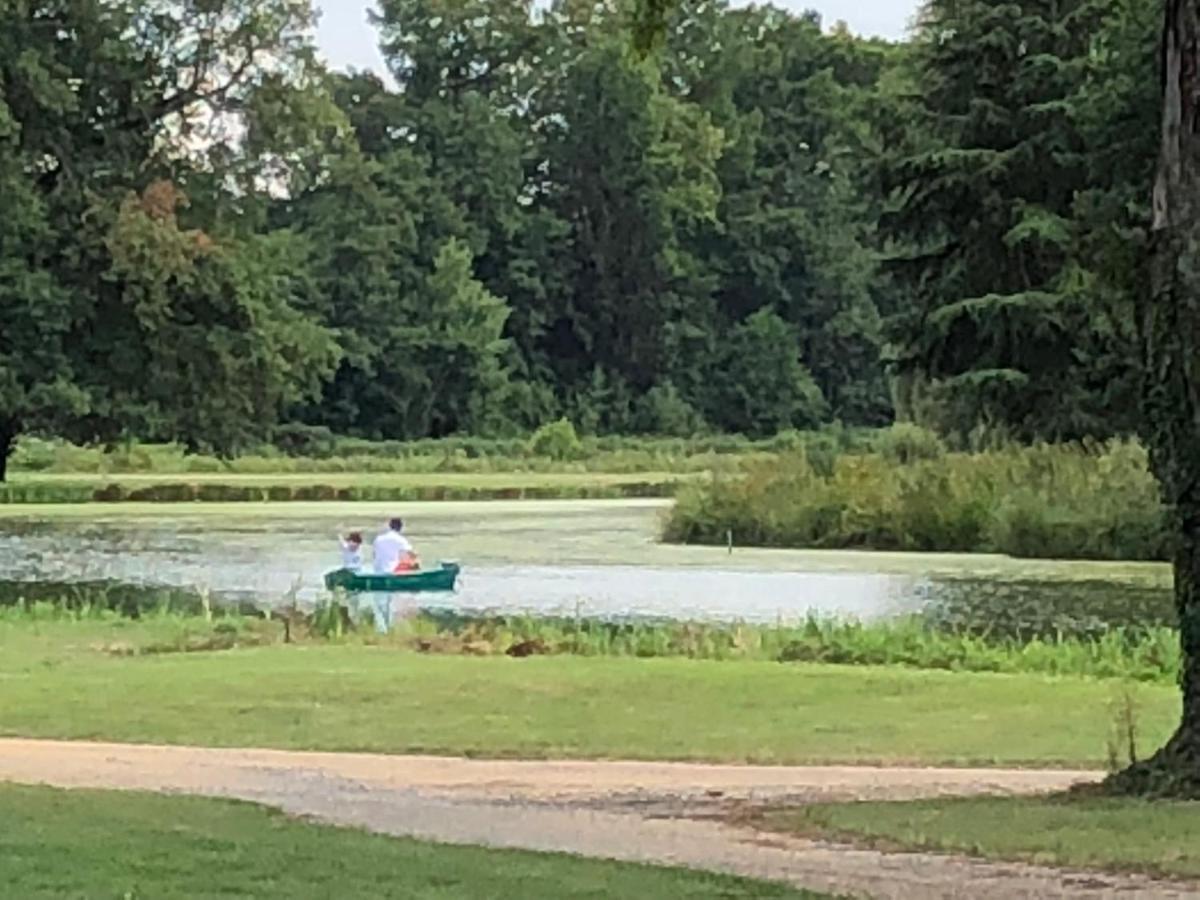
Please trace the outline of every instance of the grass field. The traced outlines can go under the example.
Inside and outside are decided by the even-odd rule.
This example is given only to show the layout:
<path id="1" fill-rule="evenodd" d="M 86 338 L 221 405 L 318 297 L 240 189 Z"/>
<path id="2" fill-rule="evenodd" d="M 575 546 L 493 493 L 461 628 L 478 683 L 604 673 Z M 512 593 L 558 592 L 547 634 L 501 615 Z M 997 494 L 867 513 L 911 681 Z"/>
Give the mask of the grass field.
<path id="1" fill-rule="evenodd" d="M 820 898 L 784 886 L 688 871 L 585 860 L 567 856 L 440 846 L 297 822 L 250 804 L 201 799 L 90 791 L 65 791 L 0 785 L 0 879 L 5 896 L 25 898 L 54 897 L 195 898 L 218 897 L 325 898 L 329 897 L 480 898 L 607 898 L 611 897 L 750 898 Z"/>
<path id="2" fill-rule="evenodd" d="M 1200 878 L 1200 855 L 1197 851 L 1197 836 L 1200 832 L 1200 804 L 1146 802 L 1133 800 L 1056 798 L 984 798 L 891 803 L 877 802 L 815 806 L 768 815 L 766 824 L 775 830 L 828 837 L 884 848 L 960 852 L 992 859 L 1025 861 L 1062 866 L 1131 871 L 1187 878 Z"/>
<path id="3" fill-rule="evenodd" d="M 363 646 L 280 645 L 219 652 L 122 657 L 102 651 L 106 644 L 129 642 L 154 623 L 48 623 L 0 626 L 0 733 L 7 736 L 400 753 L 424 752 L 489 756 L 668 759 L 782 764 L 827 762 L 1077 766 L 1104 766 L 1119 682 L 1009 675 L 972 675 L 884 668 L 563 657 L 525 659 L 431 656 Z M 1144 751 L 1164 740 L 1178 716 L 1178 690 L 1166 685 L 1144 685 L 1136 690 L 1138 727 Z"/>

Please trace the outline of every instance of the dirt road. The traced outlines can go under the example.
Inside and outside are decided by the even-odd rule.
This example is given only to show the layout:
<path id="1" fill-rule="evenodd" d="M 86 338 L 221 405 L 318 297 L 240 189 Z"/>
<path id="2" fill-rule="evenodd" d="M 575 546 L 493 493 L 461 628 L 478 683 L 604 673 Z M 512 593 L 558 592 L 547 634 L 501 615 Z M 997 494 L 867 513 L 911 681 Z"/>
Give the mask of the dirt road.
<path id="1" fill-rule="evenodd" d="M 391 834 L 447 842 L 574 853 L 589 856 L 687 866 L 784 881 L 815 890 L 899 900 L 941 900 L 945 898 L 1200 898 L 1200 888 L 1135 878 L 1067 872 L 1031 866 L 990 864 L 961 858 L 923 854 L 890 854 L 765 835 L 727 824 L 728 813 L 747 804 L 863 798 L 897 799 L 987 793 L 1034 793 L 1058 790 L 1096 777 L 1095 773 L 998 770 L 744 767 L 616 762 L 542 762 L 502 761 L 0 740 L 0 781 L 73 787 L 132 789 L 244 799 L 280 808 L 294 815 Z"/>

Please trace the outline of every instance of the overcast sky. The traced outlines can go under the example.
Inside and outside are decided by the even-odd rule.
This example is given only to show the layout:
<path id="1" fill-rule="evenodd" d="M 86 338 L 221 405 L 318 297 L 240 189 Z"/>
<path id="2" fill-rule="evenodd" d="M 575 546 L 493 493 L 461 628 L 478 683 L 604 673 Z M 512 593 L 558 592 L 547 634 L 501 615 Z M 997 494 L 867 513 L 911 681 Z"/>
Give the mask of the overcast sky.
<path id="1" fill-rule="evenodd" d="M 315 0 L 320 11 L 319 42 L 329 62 L 337 68 L 369 69 L 382 72 L 383 66 L 376 45 L 375 33 L 367 23 L 367 8 L 372 5 L 372 0 Z M 847 21 L 853 30 L 863 34 L 898 38 L 902 37 L 909 19 L 916 9 L 917 0 L 776 0 L 776 5 L 802 10 L 815 8 L 828 26 L 840 19 Z"/>

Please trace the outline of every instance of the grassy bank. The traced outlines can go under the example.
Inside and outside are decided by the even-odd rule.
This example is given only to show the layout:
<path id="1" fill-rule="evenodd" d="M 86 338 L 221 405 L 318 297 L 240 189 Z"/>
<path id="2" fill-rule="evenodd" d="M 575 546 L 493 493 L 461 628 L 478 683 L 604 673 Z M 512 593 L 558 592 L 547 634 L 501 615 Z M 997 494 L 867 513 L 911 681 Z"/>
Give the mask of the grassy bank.
<path id="1" fill-rule="evenodd" d="M 520 617 L 462 618 L 446 614 L 426 614 L 409 623 L 403 623 L 392 640 L 409 643 L 426 651 L 496 655 L 569 655 L 595 657 L 677 658 L 720 661 L 730 660 L 862 666 L 892 666 L 965 672 L 1086 676 L 1175 684 L 1180 668 L 1179 632 L 1171 628 L 1115 629 L 1097 637 L 1056 637 L 1023 639 L 936 630 L 920 617 L 865 624 L 812 617 L 800 625 L 757 626 L 674 622 L 652 623 Z"/>
<path id="2" fill-rule="evenodd" d="M 1138 872 L 1200 880 L 1200 856 L 1195 851 L 1196 834 L 1200 831 L 1200 804 L 1064 798 L 985 798 L 920 801 L 899 803 L 877 802 L 813 806 L 767 815 L 765 825 L 775 830 L 893 849 L 963 853 L 998 860 L 1015 860 L 1060 866 Z"/>
<path id="3" fill-rule="evenodd" d="M 1152 560 L 1166 558 L 1169 543 L 1156 482 L 1149 471 L 1145 452 L 1137 444 L 1116 442 L 1096 447 L 1060 446 L 1016 447 L 974 454 L 948 453 L 935 444 L 919 444 L 920 451 L 844 455 L 818 462 L 799 452 L 770 463 L 750 465 L 745 474 L 724 475 L 682 490 L 663 532 L 668 541 L 723 544 L 731 532 L 737 545 L 752 546 L 1003 553 L 1017 556 L 1072 559 Z"/>
<path id="4" fill-rule="evenodd" d="M 15 474 L 155 474 L 159 475 L 228 474 L 248 475 L 365 473 L 438 474 L 488 474 L 530 472 L 637 474 L 643 472 L 705 472 L 744 459 L 762 458 L 804 447 L 817 456 L 869 447 L 876 438 L 876 432 L 834 428 L 811 432 L 789 432 L 770 439 L 752 440 L 735 434 L 678 438 L 580 436 L 555 424 L 531 436 L 508 439 L 450 438 L 409 441 L 368 441 L 325 434 L 304 434 L 227 459 L 191 452 L 176 444 L 148 444 L 133 442 L 115 447 L 77 446 L 64 441 L 24 437 L 9 464 Z"/>
<path id="5" fill-rule="evenodd" d="M 303 823 L 250 804 L 205 799 L 96 791 L 69 791 L 0 785 L 0 881 L 10 897 L 284 897 L 543 898 L 608 897 L 789 898 L 816 900 L 820 897 L 779 885 L 682 870 L 585 860 L 570 856 L 443 846 Z"/>
<path id="6" fill-rule="evenodd" d="M 13 504 L 151 503 L 322 502 L 410 502 L 443 501 L 608 499 L 672 497 L 679 484 L 697 477 L 693 475 L 650 472 L 636 474 L 511 472 L 470 474 L 452 473 L 263 474 L 200 474 L 183 477 L 174 474 L 18 475 L 0 487 L 0 503 Z"/>
<path id="7" fill-rule="evenodd" d="M 851 666 L 888 666 L 964 672 L 1088 677 L 1175 685 L 1181 667 L 1178 630 L 1162 626 L 1116 628 L 1094 635 L 1017 636 L 942 629 L 921 615 L 870 623 L 810 617 L 801 624 L 765 625 L 520 616 L 463 616 L 451 612 L 427 611 L 397 621 L 388 636 L 377 635 L 368 603 L 327 601 L 313 611 L 276 611 L 268 621 L 249 603 L 227 612 L 209 612 L 213 602 L 206 594 L 179 589 L 151 588 L 131 589 L 106 583 L 82 584 L 64 596 L 62 586 L 0 582 L 0 622 L 16 629 L 41 623 L 120 624 L 122 619 L 141 618 L 158 629 L 154 641 L 128 644 L 123 652 L 138 655 L 277 643 L 287 640 L 323 643 L 331 640 L 443 655 L 505 656 L 565 656 L 825 664 Z"/>
<path id="8" fill-rule="evenodd" d="M 803 448 L 818 457 L 870 447 L 874 433 L 835 428 L 805 433 L 793 432 L 768 440 L 752 441 L 740 436 L 713 436 L 684 439 L 625 437 L 580 437 L 560 422 L 525 438 L 503 439 L 452 438 L 407 442 L 371 442 L 303 431 L 277 445 L 228 459 L 187 452 L 179 445 L 129 444 L 112 448 L 76 446 L 65 442 L 27 437 L 20 442 L 10 464 L 10 482 L 0 485 L 0 503 L 331 501 L 390 501 L 520 499 L 606 499 L 672 496 L 678 483 L 711 472 L 735 472 L 751 462 L 776 460 L 778 454 Z"/>
<path id="9" fill-rule="evenodd" d="M 733 664 L 676 658 L 544 656 L 530 657 L 420 654 L 362 642 L 243 645 L 255 641 L 234 636 L 227 651 L 136 653 L 136 648 L 177 639 L 177 623 L 151 618 L 145 620 L 0 622 L 0 681 L 5 685 L 0 733 L 9 736 L 398 753 L 425 752 L 490 756 L 670 759 L 769 763 L 885 763 L 1103 766 L 1110 761 L 1115 703 L 1125 694 L 1125 683 L 1028 675 L 996 675 L 748 661 Z M 1179 717 L 1178 690 L 1168 684 L 1146 684 L 1130 694 L 1142 752 L 1164 740 Z"/>

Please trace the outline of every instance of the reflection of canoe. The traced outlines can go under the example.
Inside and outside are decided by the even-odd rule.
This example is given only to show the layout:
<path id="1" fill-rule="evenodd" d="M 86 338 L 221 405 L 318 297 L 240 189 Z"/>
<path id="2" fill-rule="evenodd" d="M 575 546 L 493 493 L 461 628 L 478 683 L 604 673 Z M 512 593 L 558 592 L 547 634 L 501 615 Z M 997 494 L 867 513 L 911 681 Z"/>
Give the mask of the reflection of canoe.
<path id="1" fill-rule="evenodd" d="M 404 592 L 453 591 L 461 568 L 458 564 L 443 562 L 437 568 L 401 574 L 387 574 L 357 573 L 348 569 L 340 569 L 327 573 L 324 580 L 328 590 L 341 590 L 351 593 L 374 592 Z"/>

